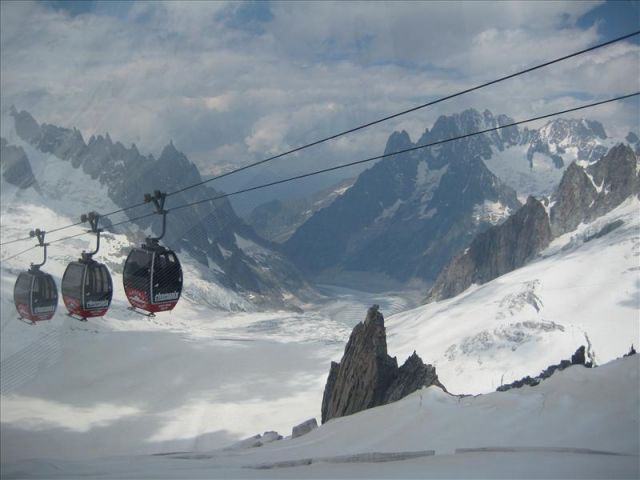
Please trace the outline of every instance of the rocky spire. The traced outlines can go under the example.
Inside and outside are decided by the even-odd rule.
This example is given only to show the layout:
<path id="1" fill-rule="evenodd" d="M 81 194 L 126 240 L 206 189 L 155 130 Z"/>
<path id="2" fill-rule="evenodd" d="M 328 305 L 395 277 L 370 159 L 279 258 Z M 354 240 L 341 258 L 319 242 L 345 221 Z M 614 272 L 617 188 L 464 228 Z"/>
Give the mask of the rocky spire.
<path id="1" fill-rule="evenodd" d="M 436 385 L 442 387 L 436 375 L 435 367 L 423 363 L 415 352 L 400 369 L 395 358 L 387 355 L 386 332 L 383 315 L 378 311 L 378 305 L 373 305 L 368 311 L 365 321 L 355 325 L 340 363 L 332 362 L 323 397 L 322 410 L 322 423 L 334 418 L 343 416 L 398 400 L 424 386 Z"/>

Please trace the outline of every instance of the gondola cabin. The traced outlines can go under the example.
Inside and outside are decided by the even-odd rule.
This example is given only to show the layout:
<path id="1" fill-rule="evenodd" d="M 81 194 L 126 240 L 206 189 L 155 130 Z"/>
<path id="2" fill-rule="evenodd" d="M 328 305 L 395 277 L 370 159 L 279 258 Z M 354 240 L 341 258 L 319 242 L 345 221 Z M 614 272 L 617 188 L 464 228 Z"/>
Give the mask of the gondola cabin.
<path id="1" fill-rule="evenodd" d="M 173 251 L 156 244 L 151 246 L 144 245 L 140 248 L 134 248 L 129 254 L 125 263 L 123 278 L 123 282 L 126 295 L 131 305 L 136 308 L 152 313 L 172 310 L 178 302 L 181 294 L 183 280 L 181 266 L 177 256 Z"/>
<path id="2" fill-rule="evenodd" d="M 20 273 L 16 281 L 14 288 L 14 302 L 17 310 L 21 318 L 34 322 L 50 320 L 55 313 L 58 301 L 58 293 L 56 285 L 51 275 L 40 270 L 36 267 L 32 267 L 31 270 Z"/>
<path id="3" fill-rule="evenodd" d="M 104 316 L 107 312 L 111 302 L 113 293 L 112 279 L 106 266 L 92 259 L 83 259 L 68 264 L 63 276 L 61 288 L 64 302 L 70 314 L 75 315 L 83 319 L 94 317 Z"/>

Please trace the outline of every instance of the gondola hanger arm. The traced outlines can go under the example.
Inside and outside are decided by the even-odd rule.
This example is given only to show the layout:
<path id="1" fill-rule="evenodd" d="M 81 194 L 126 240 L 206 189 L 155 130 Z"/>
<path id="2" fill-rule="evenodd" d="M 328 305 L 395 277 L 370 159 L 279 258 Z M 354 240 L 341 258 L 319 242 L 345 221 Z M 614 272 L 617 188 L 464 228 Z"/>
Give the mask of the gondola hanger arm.
<path id="1" fill-rule="evenodd" d="M 29 235 L 31 238 L 36 237 L 38 241 L 37 246 L 43 247 L 44 253 L 44 258 L 42 262 L 38 264 L 31 263 L 31 267 L 34 269 L 38 269 L 46 263 L 47 257 L 47 247 L 49 244 L 44 242 L 46 232 L 44 230 L 36 229 L 30 231 Z"/>
<path id="2" fill-rule="evenodd" d="M 96 233 L 97 242 L 96 249 L 92 252 L 82 251 L 82 260 L 91 260 L 92 256 L 98 252 L 100 247 L 100 233 L 104 230 L 97 227 L 101 216 L 96 212 L 93 211 L 86 214 L 81 215 L 81 223 L 89 222 L 91 228 L 90 233 Z"/>
<path id="3" fill-rule="evenodd" d="M 152 195 L 148 193 L 144 194 L 144 199 L 145 203 L 153 203 L 156 209 L 156 213 L 162 215 L 162 232 L 160 236 L 154 238 L 149 236 L 146 240 L 147 246 L 156 246 L 160 240 L 164 237 L 166 230 L 166 216 L 169 211 L 164 208 L 165 201 L 167 196 L 167 194 L 156 189 Z"/>

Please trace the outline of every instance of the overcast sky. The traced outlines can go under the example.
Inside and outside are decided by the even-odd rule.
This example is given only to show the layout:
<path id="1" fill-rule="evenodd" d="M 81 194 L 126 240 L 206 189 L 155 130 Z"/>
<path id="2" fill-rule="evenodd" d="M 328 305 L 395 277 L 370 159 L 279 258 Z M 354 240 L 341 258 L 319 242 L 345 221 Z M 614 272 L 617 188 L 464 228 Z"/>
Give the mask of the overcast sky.
<path id="1" fill-rule="evenodd" d="M 127 146 L 134 141 L 142 152 L 157 155 L 170 139 L 205 171 L 212 174 L 233 164 L 243 164 L 335 132 L 638 29 L 640 23 L 638 2 L 424 2 L 319 3 L 303 2 L 56 2 L 1 2 L 1 96 L 3 112 L 12 105 L 30 111 L 38 121 L 79 128 L 85 136 L 107 132 Z M 638 41 L 634 39 L 405 117 L 340 140 L 306 155 L 319 161 L 343 162 L 382 152 L 388 135 L 395 129 L 407 129 L 414 141 L 438 116 L 471 107 L 522 118 L 638 90 L 640 74 Z M 619 135 L 638 125 L 638 101 L 610 105 L 581 114 L 602 121 L 609 133 Z"/>

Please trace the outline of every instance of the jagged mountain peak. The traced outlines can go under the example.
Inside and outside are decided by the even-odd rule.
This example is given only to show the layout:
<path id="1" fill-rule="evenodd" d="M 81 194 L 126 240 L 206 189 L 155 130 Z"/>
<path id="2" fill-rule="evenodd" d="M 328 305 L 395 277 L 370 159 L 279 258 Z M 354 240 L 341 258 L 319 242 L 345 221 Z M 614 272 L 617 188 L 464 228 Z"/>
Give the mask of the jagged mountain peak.
<path id="1" fill-rule="evenodd" d="M 606 140 L 608 137 L 602 123 L 593 120 L 568 118 L 558 118 L 550 121 L 543 127 L 539 130 L 540 138 L 554 144 L 570 144 L 580 140 L 595 139 Z"/>
<path id="2" fill-rule="evenodd" d="M 252 229 L 239 219 L 226 199 L 215 202 L 205 202 L 172 216 L 163 241 L 174 250 L 186 253 L 205 267 L 209 266 L 221 284 L 238 292 L 246 292 L 256 305 L 260 303 L 281 307 L 290 306 L 297 301 L 297 294 L 308 295 L 309 286 L 290 263 L 268 243 L 257 236 Z M 41 125 L 27 112 L 15 112 L 15 133 L 23 142 L 40 151 L 66 161 L 99 183 L 113 203 L 121 208 L 141 202 L 143 193 L 158 190 L 169 192 L 175 191 L 189 184 L 200 183 L 202 179 L 196 166 L 170 142 L 164 149 L 157 161 L 151 156 L 145 157 L 140 155 L 135 144 L 128 149 L 120 142 L 113 142 L 109 134 L 92 136 L 86 145 L 78 131 L 46 124 Z M 193 202 L 215 196 L 218 192 L 204 185 L 202 188 L 186 191 L 172 197 L 171 206 Z M 159 222 L 146 218 L 133 221 L 141 229 L 159 233 Z M 226 255 L 217 247 L 221 243 L 233 255 Z M 78 200 L 84 203 L 86 198 Z"/>
<path id="3" fill-rule="evenodd" d="M 93 135 L 91 136 L 87 145 L 90 148 L 94 148 L 97 146 L 109 146 L 113 145 L 112 141 L 108 134 L 106 135 L 99 134 L 97 135 Z"/>
<path id="4" fill-rule="evenodd" d="M 174 144 L 172 139 L 163 149 L 157 161 L 163 161 L 167 159 L 171 159 L 173 160 L 177 159 L 182 160 L 186 160 L 188 163 L 188 160 L 185 154 L 177 149 Z"/>
<path id="5" fill-rule="evenodd" d="M 443 115 L 439 117 L 434 124 L 432 131 L 455 131 L 461 134 L 468 133 L 494 127 L 494 126 L 512 123 L 513 119 L 503 114 L 494 115 L 490 110 L 486 109 L 482 112 L 473 108 L 469 108 L 461 112 L 448 115 Z"/>
<path id="6" fill-rule="evenodd" d="M 356 272 L 367 271 L 379 272 L 401 281 L 416 277 L 432 281 L 444 262 L 464 246 L 474 232 L 494 222 L 483 211 L 507 211 L 519 207 L 515 191 L 506 186 L 487 169 L 482 160 L 491 154 L 493 145 L 503 149 L 504 142 L 500 136 L 479 135 L 456 142 L 449 142 L 383 159 L 360 175 L 354 186 L 327 208 L 317 212 L 285 242 L 285 250 L 297 261 L 299 266 L 312 273 L 320 273 L 335 268 Z M 431 130 L 427 130 L 419 141 L 421 145 L 467 133 L 496 120 L 490 112 L 486 115 L 470 109 L 462 113 L 438 119 Z M 399 150 L 412 145 L 407 132 L 394 132 L 387 143 L 387 149 Z"/>
<path id="7" fill-rule="evenodd" d="M 431 130 L 431 136 L 438 140 L 444 139 L 452 134 L 463 134 L 478 130 L 485 122 L 485 118 L 481 113 L 474 109 L 467 109 L 459 113 L 455 113 L 451 115 L 441 115 L 434 124 Z"/>
<path id="8" fill-rule="evenodd" d="M 428 300 L 442 300 L 457 295 L 474 283 L 481 284 L 522 266 L 547 247 L 553 238 L 575 230 L 582 224 L 589 223 L 613 210 L 630 197 L 640 192 L 640 178 L 637 167 L 637 159 L 632 149 L 627 144 L 616 144 L 597 162 L 585 168 L 574 161 L 568 165 L 550 203 L 546 200 L 542 203 L 530 195 L 525 205 L 503 223 L 477 235 L 463 254 L 455 258 L 442 270 L 429 294 Z"/>
<path id="9" fill-rule="evenodd" d="M 385 149 L 385 154 L 409 148 L 413 146 L 413 144 L 409 135 L 405 130 L 400 131 L 394 131 L 389 137 Z"/>
<path id="10" fill-rule="evenodd" d="M 13 105 L 10 112 L 10 114 L 14 119 L 17 131 L 22 132 L 21 135 L 25 137 L 28 141 L 35 141 L 40 132 L 40 126 L 31 114 L 24 110 L 18 111 Z"/>

